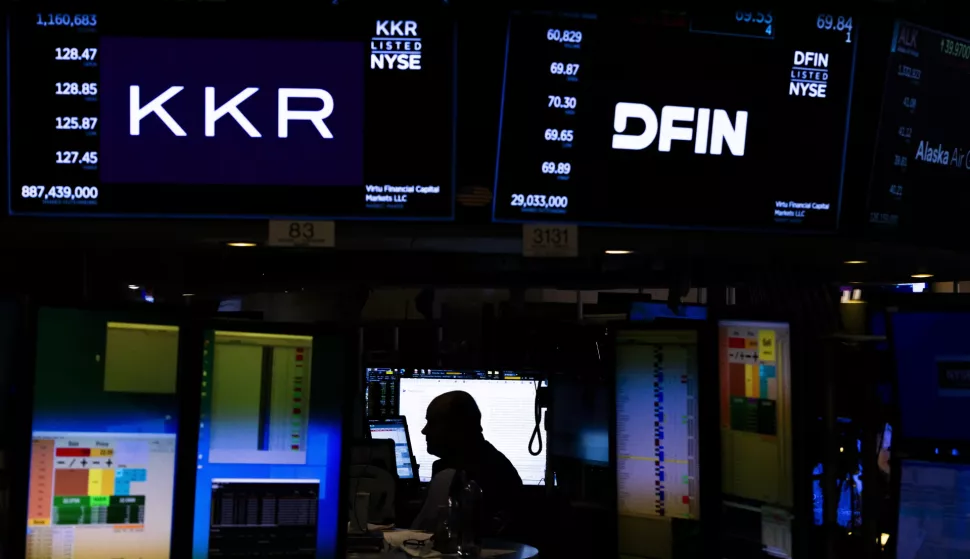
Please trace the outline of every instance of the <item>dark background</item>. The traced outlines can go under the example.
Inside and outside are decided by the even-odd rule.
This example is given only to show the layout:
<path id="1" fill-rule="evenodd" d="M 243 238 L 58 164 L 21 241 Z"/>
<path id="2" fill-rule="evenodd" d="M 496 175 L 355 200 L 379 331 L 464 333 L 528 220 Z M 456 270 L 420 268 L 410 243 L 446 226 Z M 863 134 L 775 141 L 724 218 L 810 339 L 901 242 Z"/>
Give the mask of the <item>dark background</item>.
<path id="1" fill-rule="evenodd" d="M 954 147 L 964 155 L 970 150 L 970 109 L 963 94 L 970 89 L 970 60 L 941 53 L 940 42 L 943 37 L 968 45 L 970 41 L 916 26 L 917 57 L 899 52 L 890 55 L 886 71 L 886 82 L 870 192 L 869 211 L 899 215 L 898 229 L 922 236 L 934 234 L 961 235 L 970 198 L 970 172 L 965 163 L 958 167 L 941 165 L 915 159 L 921 140 L 935 148 L 942 144 L 952 157 Z M 897 67 L 902 64 L 922 70 L 921 79 L 917 82 L 897 75 Z M 893 166 L 895 154 L 906 156 L 909 163 L 903 172 Z M 902 105 L 902 99 L 907 96 L 917 99 L 917 106 L 911 111 Z M 892 196 L 889 189 L 891 184 L 903 185 L 902 196 Z M 899 136 L 899 127 L 912 128 L 912 136 L 908 139 Z M 881 226 L 890 230 L 894 226 Z"/>

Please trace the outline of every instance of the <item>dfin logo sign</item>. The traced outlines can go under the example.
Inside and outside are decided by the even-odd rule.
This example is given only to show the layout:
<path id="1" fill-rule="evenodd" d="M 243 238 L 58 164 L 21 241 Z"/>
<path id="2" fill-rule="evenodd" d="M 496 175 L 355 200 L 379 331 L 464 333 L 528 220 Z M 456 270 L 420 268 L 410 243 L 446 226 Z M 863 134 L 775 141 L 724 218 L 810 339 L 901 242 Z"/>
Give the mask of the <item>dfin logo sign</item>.
<path id="1" fill-rule="evenodd" d="M 720 109 L 668 106 L 663 107 L 659 121 L 653 109 L 644 104 L 621 102 L 615 105 L 614 122 L 613 149 L 626 150 L 643 150 L 650 146 L 657 138 L 659 133 L 658 152 L 671 152 L 673 141 L 694 142 L 694 153 L 701 154 L 721 155 L 725 144 L 733 156 L 744 156 L 746 137 L 748 111 L 736 111 L 733 124 L 728 112 Z M 638 119 L 644 123 L 643 133 L 633 135 L 625 134 L 629 119 Z M 693 123 L 693 126 L 680 126 L 675 123 Z"/>

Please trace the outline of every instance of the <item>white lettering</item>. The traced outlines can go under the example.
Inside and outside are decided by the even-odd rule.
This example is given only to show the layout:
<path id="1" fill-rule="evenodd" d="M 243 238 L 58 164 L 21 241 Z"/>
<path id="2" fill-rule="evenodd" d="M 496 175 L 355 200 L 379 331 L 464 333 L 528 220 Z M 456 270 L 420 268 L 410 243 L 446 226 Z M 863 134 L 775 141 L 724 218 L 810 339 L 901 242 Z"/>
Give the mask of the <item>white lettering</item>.
<path id="1" fill-rule="evenodd" d="M 238 105 L 256 93 L 260 89 L 255 87 L 248 87 L 217 109 L 215 107 L 215 87 L 205 87 L 205 136 L 210 137 L 215 137 L 215 121 L 228 114 L 245 130 L 250 137 L 261 137 L 260 133 L 238 108 Z"/>
<path id="2" fill-rule="evenodd" d="M 733 156 L 743 156 L 745 150 L 748 111 L 737 111 L 733 126 L 726 111 L 718 109 L 714 111 L 712 127 L 710 154 L 715 155 L 721 155 L 724 143 L 726 143 Z"/>
<path id="3" fill-rule="evenodd" d="M 662 109 L 660 124 L 660 137 L 658 145 L 658 150 L 662 152 L 669 152 L 673 140 L 691 141 L 693 138 L 693 128 L 675 127 L 673 122 L 692 122 L 694 118 L 695 109 L 691 107 L 667 106 Z"/>
<path id="4" fill-rule="evenodd" d="M 184 89 L 184 86 L 172 86 L 144 106 L 140 105 L 140 86 L 132 85 L 129 89 L 130 93 L 129 98 L 130 135 L 136 136 L 140 135 L 140 121 L 152 112 L 177 136 L 187 136 L 186 132 L 164 108 L 164 104 Z"/>
<path id="5" fill-rule="evenodd" d="M 278 92 L 278 137 L 283 138 L 288 137 L 288 125 L 290 120 L 305 120 L 310 121 L 324 139 L 333 139 L 333 135 L 323 121 L 333 113 L 334 103 L 332 96 L 325 90 L 308 88 L 280 88 Z M 293 110 L 289 109 L 289 98 L 315 98 L 320 100 L 323 104 L 322 108 L 315 111 Z"/>
<path id="6" fill-rule="evenodd" d="M 708 149 L 708 138 L 710 123 L 710 109 L 706 108 L 700 108 L 697 112 L 697 131 L 695 143 L 695 154 L 706 154 Z"/>
<path id="7" fill-rule="evenodd" d="M 805 52 L 796 50 L 794 53 L 794 66 L 828 67 L 829 56 L 827 53 L 809 52 L 811 51 Z"/>
<path id="8" fill-rule="evenodd" d="M 914 159 L 934 164 L 949 165 L 950 153 L 940 144 L 934 148 L 928 141 L 921 141 Z"/>
<path id="9" fill-rule="evenodd" d="M 649 106 L 641 104 L 620 102 L 615 105 L 614 126 L 615 133 L 613 137 L 612 144 L 613 149 L 636 150 L 644 149 L 654 142 L 658 129 L 658 122 L 656 114 Z M 643 121 L 646 129 L 639 135 L 624 135 L 627 125 L 627 121 L 631 118 L 637 118 Z"/>
<path id="10" fill-rule="evenodd" d="M 394 54 L 382 53 L 371 53 L 371 69 L 385 69 L 412 70 L 421 70 L 421 54 L 416 54 L 398 53 Z"/>
<path id="11" fill-rule="evenodd" d="M 726 110 L 713 109 L 713 122 L 710 118 L 712 109 L 674 106 L 667 106 L 662 109 L 659 125 L 656 114 L 650 107 L 642 104 L 621 102 L 616 104 L 614 116 L 614 131 L 612 145 L 613 149 L 641 150 L 651 145 L 659 132 L 658 150 L 662 152 L 670 152 L 673 140 L 688 141 L 694 139 L 694 151 L 698 154 L 706 154 L 709 146 L 711 155 L 721 155 L 725 142 L 733 156 L 743 156 L 745 148 L 748 111 L 737 111 L 733 125 Z M 638 135 L 626 135 L 627 121 L 631 118 L 637 118 L 644 122 L 644 131 Z M 694 128 L 675 126 L 674 122 L 694 122 L 695 111 L 698 117 Z"/>

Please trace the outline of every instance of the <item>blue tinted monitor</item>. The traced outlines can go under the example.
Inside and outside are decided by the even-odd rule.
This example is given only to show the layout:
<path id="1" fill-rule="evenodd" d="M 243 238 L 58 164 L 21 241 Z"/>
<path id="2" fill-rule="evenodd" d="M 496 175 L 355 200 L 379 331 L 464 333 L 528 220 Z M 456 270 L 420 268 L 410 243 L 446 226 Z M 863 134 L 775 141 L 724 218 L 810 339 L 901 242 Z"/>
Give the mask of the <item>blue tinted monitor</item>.
<path id="1" fill-rule="evenodd" d="M 35 380 L 27 512 L 27 558 L 100 557 L 170 559 L 171 549 L 179 400 L 175 390 L 178 370 L 179 325 L 146 314 L 68 309 L 40 308 L 37 315 Z"/>
<path id="2" fill-rule="evenodd" d="M 325 558 L 336 558 L 341 503 L 339 486 L 343 436 L 343 339 L 336 336 L 318 336 L 210 329 L 205 331 L 203 367 L 192 559 L 246 555 Z"/>
<path id="3" fill-rule="evenodd" d="M 966 428 L 970 413 L 970 312 L 897 312 L 890 315 L 892 338 L 897 369 L 901 433 L 906 439 L 970 440 L 970 429 Z"/>
<path id="4" fill-rule="evenodd" d="M 960 559 L 970 557 L 970 464 L 935 463 L 904 459 L 901 464 L 901 481 L 898 524 L 896 540 L 897 559 Z"/>
<path id="5" fill-rule="evenodd" d="M 394 441 L 395 449 L 396 468 L 399 479 L 414 479 L 413 459 L 414 460 L 406 418 L 401 417 L 381 419 L 369 419 L 369 426 L 372 439 L 389 439 Z"/>

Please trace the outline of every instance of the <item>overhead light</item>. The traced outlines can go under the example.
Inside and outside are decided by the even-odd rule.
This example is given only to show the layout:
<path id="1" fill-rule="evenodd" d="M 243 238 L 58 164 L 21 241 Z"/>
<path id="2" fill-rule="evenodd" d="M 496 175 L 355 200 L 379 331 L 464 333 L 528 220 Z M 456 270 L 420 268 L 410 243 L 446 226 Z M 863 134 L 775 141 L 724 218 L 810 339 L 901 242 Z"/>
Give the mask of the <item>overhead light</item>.
<path id="1" fill-rule="evenodd" d="M 856 265 L 867 264 L 867 261 L 863 260 L 846 260 L 848 261 L 844 261 L 844 264 L 852 265 Z"/>
<path id="2" fill-rule="evenodd" d="M 919 273 L 911 275 L 912 278 L 917 279 L 921 279 L 932 278 L 934 274 L 926 273 Z"/>
<path id="3" fill-rule="evenodd" d="M 183 293 L 182 296 L 185 297 L 191 297 L 196 295 L 193 293 Z"/>
<path id="4" fill-rule="evenodd" d="M 256 243 L 248 242 L 230 242 L 226 244 L 231 247 L 256 247 L 257 245 Z"/>
<path id="5" fill-rule="evenodd" d="M 140 289 L 140 286 L 133 284 L 129 284 L 128 287 L 128 289 L 132 290 L 136 290 Z"/>
<path id="6" fill-rule="evenodd" d="M 631 254 L 634 252 L 630 250 L 605 250 L 605 254 L 614 255 L 626 255 Z"/>

